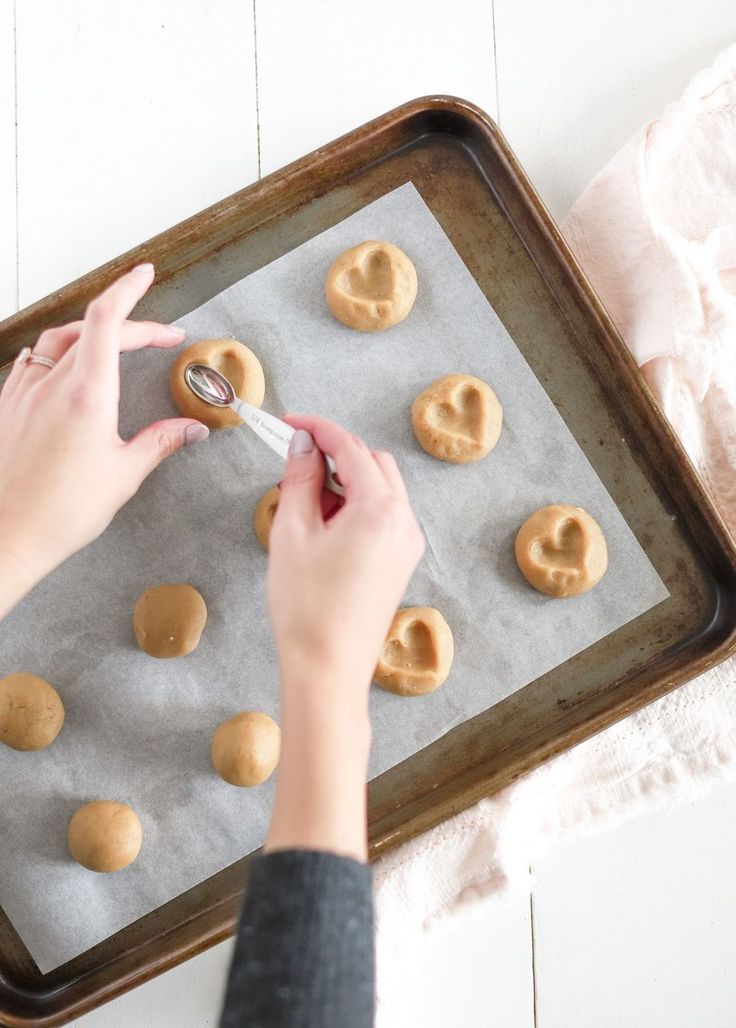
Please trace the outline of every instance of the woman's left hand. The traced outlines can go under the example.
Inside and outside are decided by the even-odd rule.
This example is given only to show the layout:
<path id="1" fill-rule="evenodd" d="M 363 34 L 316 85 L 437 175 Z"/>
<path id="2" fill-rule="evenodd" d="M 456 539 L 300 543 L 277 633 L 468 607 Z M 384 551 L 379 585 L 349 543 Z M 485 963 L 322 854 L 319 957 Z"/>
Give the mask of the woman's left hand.
<path id="1" fill-rule="evenodd" d="M 121 277 L 87 306 L 84 320 L 43 332 L 33 352 L 55 360 L 53 369 L 35 363 L 15 364 L 0 394 L 0 617 L 54 567 L 102 533 L 122 505 L 133 496 L 145 478 L 162 460 L 182 446 L 206 438 L 208 429 L 193 419 L 175 418 L 151 424 L 127 443 L 118 433 L 119 351 L 172 346 L 182 341 L 184 332 L 162 324 L 126 320 L 155 277 L 153 265 L 141 265 Z"/>

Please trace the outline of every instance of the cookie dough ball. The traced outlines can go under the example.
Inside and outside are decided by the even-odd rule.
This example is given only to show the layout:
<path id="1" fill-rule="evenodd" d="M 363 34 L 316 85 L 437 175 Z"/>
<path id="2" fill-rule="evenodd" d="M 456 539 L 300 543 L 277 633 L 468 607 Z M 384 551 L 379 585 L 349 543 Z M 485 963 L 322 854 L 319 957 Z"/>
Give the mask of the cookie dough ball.
<path id="1" fill-rule="evenodd" d="M 0 680 L 0 741 L 13 749 L 21 751 L 36 751 L 44 749 L 56 739 L 64 723 L 64 708 L 58 692 L 43 679 L 28 673 L 14 673 Z"/>
<path id="2" fill-rule="evenodd" d="M 89 870 L 104 873 L 117 871 L 130 865 L 137 857 L 141 848 L 143 835 L 141 823 L 134 810 L 127 804 L 110 801 L 95 801 L 82 806 L 73 816 L 68 827 L 68 844 L 71 854 L 78 863 Z"/>
<path id="3" fill-rule="evenodd" d="M 417 294 L 417 276 L 413 263 L 402 251 L 391 243 L 371 240 L 343 252 L 335 261 L 329 271 L 326 283 L 326 298 L 333 315 L 343 324 L 350 328 L 366 332 L 386 329 L 402 321 L 412 309 Z"/>
<path id="4" fill-rule="evenodd" d="M 455 463 L 469 463 L 485 458 L 499 440 L 502 422 L 502 408 L 493 391 L 485 382 L 472 375 L 456 373 L 445 376 L 437 380 L 416 398 L 412 406 L 412 423 L 417 440 L 426 452 L 443 461 Z"/>
<path id="5" fill-rule="evenodd" d="M 232 339 L 214 339 L 199 342 L 185 349 L 172 364 L 170 375 L 170 389 L 173 400 L 182 415 L 196 419 L 213 429 L 230 428 L 243 424 L 241 418 L 229 407 L 215 407 L 198 398 L 186 383 L 184 375 L 187 367 L 194 363 L 205 364 L 220 372 L 229 380 L 239 398 L 259 408 L 263 401 L 265 390 L 265 381 L 262 367 L 256 355 L 245 345 Z"/>
<path id="6" fill-rule="evenodd" d="M 232 785 L 242 787 L 254 786 L 264 782 L 272 773 L 279 761 L 281 732 L 274 720 L 264 713 L 256 711 L 247 711 L 233 717 L 219 726 L 213 736 L 211 748 L 212 763 L 222 779 Z"/>
<path id="7" fill-rule="evenodd" d="M 133 615 L 133 628 L 139 647 L 149 655 L 158 658 L 172 658 L 189 654 L 197 647 L 207 619 L 207 608 L 204 600 L 198 591 L 188 584 L 167 584 L 150 587 L 140 596 L 135 605 Z"/>
<path id="8" fill-rule="evenodd" d="M 580 595 L 590 590 L 600 581 L 607 569 L 607 549 L 604 536 L 596 521 L 581 507 L 557 504 L 544 507 L 533 513 L 521 527 L 515 541 L 516 560 L 523 575 L 534 588 L 552 597 L 563 598 Z"/>
<path id="9" fill-rule="evenodd" d="M 374 676 L 375 683 L 388 691 L 405 696 L 418 696 L 434 691 L 446 681 L 454 658 L 454 644 L 452 632 L 441 613 L 433 607 L 408 607 L 397 611 L 383 647 Z"/>
<path id="10" fill-rule="evenodd" d="M 269 541 L 271 529 L 280 498 L 281 491 L 279 486 L 275 486 L 262 496 L 257 505 L 254 512 L 254 527 L 257 538 L 265 550 L 269 550 Z"/>

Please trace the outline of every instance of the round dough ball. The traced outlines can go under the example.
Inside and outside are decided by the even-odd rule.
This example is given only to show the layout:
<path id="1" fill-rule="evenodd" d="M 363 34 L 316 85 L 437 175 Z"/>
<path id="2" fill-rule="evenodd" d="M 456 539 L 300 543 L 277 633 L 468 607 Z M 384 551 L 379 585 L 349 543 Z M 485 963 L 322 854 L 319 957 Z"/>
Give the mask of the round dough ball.
<path id="1" fill-rule="evenodd" d="M 502 421 L 502 409 L 492 389 L 483 381 L 472 375 L 455 373 L 438 379 L 417 397 L 412 406 L 412 423 L 417 440 L 426 452 L 443 461 L 455 463 L 469 463 L 482 459 L 494 448 L 500 436 Z"/>
<path id="2" fill-rule="evenodd" d="M 207 365 L 224 375 L 231 382 L 237 397 L 259 408 L 263 401 L 265 390 L 265 381 L 262 367 L 256 355 L 245 345 L 232 339 L 213 339 L 195 343 L 183 351 L 172 364 L 170 372 L 170 389 L 173 400 L 182 415 L 196 419 L 213 429 L 230 428 L 242 425 L 242 419 L 229 407 L 215 407 L 198 398 L 183 378 L 189 364 L 198 363 Z"/>
<path id="3" fill-rule="evenodd" d="M 275 486 L 261 497 L 254 511 L 254 527 L 257 538 L 265 550 L 269 550 L 269 541 L 271 529 L 278 505 L 281 493 L 279 486 Z"/>
<path id="4" fill-rule="evenodd" d="M 279 761 L 281 732 L 279 727 L 273 719 L 264 713 L 256 711 L 247 711 L 236 715 L 219 726 L 213 736 L 211 748 L 212 763 L 223 780 L 234 786 L 247 787 L 261 784 L 271 775 Z"/>
<path id="5" fill-rule="evenodd" d="M 608 563 L 606 542 L 598 523 L 581 507 L 557 504 L 544 507 L 534 512 L 520 528 L 515 541 L 516 560 L 523 575 L 534 588 L 554 598 L 564 598 L 580 595 L 592 589 L 603 577 Z"/>
<path id="6" fill-rule="evenodd" d="M 110 801 L 97 801 L 86 804 L 76 811 L 69 824 L 68 831 L 68 844 L 71 854 L 78 863 L 89 870 L 104 873 L 117 871 L 130 865 L 137 857 L 141 848 L 143 835 L 141 823 L 134 810 L 127 804 Z"/>
<path id="7" fill-rule="evenodd" d="M 454 642 L 452 632 L 441 613 L 433 607 L 407 607 L 397 611 L 384 644 L 374 675 L 375 682 L 387 691 L 406 696 L 418 696 L 434 691 L 445 682 L 449 674 L 454 656 Z"/>
<path id="8" fill-rule="evenodd" d="M 14 673 L 0 680 L 0 742 L 18 751 L 38 751 L 46 748 L 57 738 L 64 721 L 64 707 L 58 692 L 43 679 L 29 673 Z"/>
<path id="9" fill-rule="evenodd" d="M 367 332 L 386 329 L 402 321 L 412 309 L 417 293 L 417 277 L 414 265 L 404 252 L 389 242 L 369 240 L 341 253 L 329 270 L 326 283 L 326 296 L 328 305 L 336 319 L 349 328 Z"/>
<path id="10" fill-rule="evenodd" d="M 148 588 L 137 600 L 133 613 L 133 628 L 139 647 L 149 655 L 158 658 L 172 658 L 189 654 L 197 647 L 207 619 L 207 608 L 204 600 L 198 591 L 188 584 L 166 584 Z"/>

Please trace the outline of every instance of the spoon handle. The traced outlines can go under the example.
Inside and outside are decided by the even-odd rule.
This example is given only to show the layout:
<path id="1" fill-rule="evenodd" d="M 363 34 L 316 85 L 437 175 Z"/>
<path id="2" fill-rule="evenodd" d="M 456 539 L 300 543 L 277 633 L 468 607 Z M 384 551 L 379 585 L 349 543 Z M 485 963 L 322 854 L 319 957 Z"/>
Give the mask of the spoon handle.
<path id="1" fill-rule="evenodd" d="M 230 406 L 255 433 L 280 456 L 286 461 L 288 454 L 289 446 L 295 430 L 284 421 L 236 397 L 232 402 Z M 345 489 L 336 478 L 336 467 L 333 458 L 324 454 L 326 466 L 325 487 L 340 496 L 345 496 Z"/>

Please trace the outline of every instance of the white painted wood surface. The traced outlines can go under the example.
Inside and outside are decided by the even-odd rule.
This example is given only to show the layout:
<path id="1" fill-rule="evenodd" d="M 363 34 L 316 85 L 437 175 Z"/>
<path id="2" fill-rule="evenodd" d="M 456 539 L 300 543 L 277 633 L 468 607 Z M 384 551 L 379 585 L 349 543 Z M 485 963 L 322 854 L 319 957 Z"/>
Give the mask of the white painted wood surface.
<path id="1" fill-rule="evenodd" d="M 15 54 L 14 23 L 14 0 L 0 0 L 0 319 L 17 310 L 17 279 L 16 188 L 15 165 L 16 158 L 15 135 Z"/>
<path id="2" fill-rule="evenodd" d="M 492 6 L 489 0 L 374 0 L 369 4 L 355 0 L 256 0 L 261 167 L 264 175 L 407 100 L 435 91 L 468 97 L 495 115 L 495 83 Z"/>
<path id="3" fill-rule="evenodd" d="M 561 216 L 584 184 L 627 137 L 678 93 L 690 75 L 736 37 L 736 8 L 731 0 L 635 0 L 544 3 L 540 0 L 377 0 L 369 6 L 354 0 L 118 0 L 0 0 L 0 318 L 31 301 L 214 201 L 406 99 L 429 92 L 458 93 L 499 116 L 500 124 L 554 214 Z M 533 924 L 526 898 L 501 909 L 488 905 L 436 930 L 419 949 L 407 953 L 407 990 L 423 1028 L 531 1028 L 733 1028 L 736 1018 L 730 927 L 736 918 L 733 870 L 736 847 L 736 786 L 670 816 L 642 819 L 598 839 L 583 840 L 547 857 L 536 869 Z M 80 1028 L 204 1028 L 215 1025 L 231 950 L 228 942 L 76 1022 Z M 383 1010 L 380 1028 L 405 1028 L 406 1020 Z"/>
<path id="4" fill-rule="evenodd" d="M 554 0 L 495 0 L 499 123 L 555 218 L 561 219 L 589 180 L 643 123 L 656 117 L 668 103 L 678 97 L 689 78 L 736 38 L 736 4 L 721 0 L 618 0 L 614 3 L 603 0 Z"/>
<path id="5" fill-rule="evenodd" d="M 200 0 L 129 0 L 74 0 L 59 5 L 45 0 L 17 2 L 19 240 L 20 302 L 23 306 L 257 178 L 254 33 L 252 5 L 238 0 L 205 3 Z"/>
<path id="6" fill-rule="evenodd" d="M 517 894 L 501 904 L 484 902 L 464 909 L 433 928 L 417 949 L 407 947 L 401 955 L 403 976 L 403 996 L 391 995 L 392 1003 L 385 1006 L 379 1004 L 376 1028 L 532 1028 L 535 1024 L 530 901 L 526 894 Z"/>
<path id="7" fill-rule="evenodd" d="M 664 814 L 639 818 L 612 834 L 592 837 L 559 849 L 535 867 L 534 918 L 537 977 L 537 1025 L 544 1028 L 732 1028 L 736 1022 L 736 988 L 734 930 L 736 915 L 736 786 L 722 787 L 708 798 Z"/>

